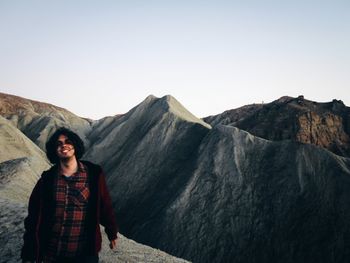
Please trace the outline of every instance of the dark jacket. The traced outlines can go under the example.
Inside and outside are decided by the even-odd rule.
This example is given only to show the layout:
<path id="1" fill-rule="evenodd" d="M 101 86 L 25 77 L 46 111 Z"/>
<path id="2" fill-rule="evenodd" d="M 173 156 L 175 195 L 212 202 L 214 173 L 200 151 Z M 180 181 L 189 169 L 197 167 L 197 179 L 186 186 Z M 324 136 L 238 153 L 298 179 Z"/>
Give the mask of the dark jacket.
<path id="1" fill-rule="evenodd" d="M 34 188 L 29 200 L 28 215 L 25 220 L 24 244 L 22 250 L 21 257 L 23 261 L 35 261 L 40 262 L 45 252 L 46 247 L 52 227 L 53 218 L 55 210 L 54 191 L 54 179 L 57 174 L 58 165 L 56 165 L 43 173 Z M 101 240 L 100 223 L 104 226 L 109 240 L 113 240 L 117 238 L 118 229 L 113 211 L 111 199 L 107 188 L 104 174 L 101 167 L 90 162 L 84 161 L 80 161 L 87 166 L 90 193 L 87 217 L 87 224 L 88 246 L 86 250 L 86 255 L 97 255 L 101 248 Z"/>

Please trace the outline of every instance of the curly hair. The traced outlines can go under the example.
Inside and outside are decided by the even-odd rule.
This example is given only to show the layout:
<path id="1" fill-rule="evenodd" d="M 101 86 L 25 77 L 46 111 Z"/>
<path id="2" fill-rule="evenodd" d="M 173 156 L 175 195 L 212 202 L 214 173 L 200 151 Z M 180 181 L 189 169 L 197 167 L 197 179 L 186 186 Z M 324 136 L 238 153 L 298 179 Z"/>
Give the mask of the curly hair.
<path id="1" fill-rule="evenodd" d="M 50 162 L 54 164 L 58 164 L 60 160 L 58 156 L 57 155 L 57 142 L 60 135 L 65 135 L 72 143 L 74 147 L 75 153 L 76 158 L 79 160 L 83 155 L 85 151 L 84 143 L 78 135 L 72 131 L 64 127 L 61 127 L 54 132 L 46 143 L 46 155 Z"/>

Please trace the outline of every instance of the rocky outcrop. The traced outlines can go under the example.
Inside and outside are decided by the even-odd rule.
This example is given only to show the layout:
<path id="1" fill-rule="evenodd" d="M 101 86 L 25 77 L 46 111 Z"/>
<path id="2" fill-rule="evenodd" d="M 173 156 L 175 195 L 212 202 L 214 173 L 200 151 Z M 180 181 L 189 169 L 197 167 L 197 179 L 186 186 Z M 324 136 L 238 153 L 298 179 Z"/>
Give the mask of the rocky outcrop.
<path id="1" fill-rule="evenodd" d="M 350 108 L 345 106 L 342 101 L 334 100 L 328 103 L 318 103 L 304 99 L 303 95 L 297 98 L 287 97 L 283 97 L 271 103 L 262 105 L 252 105 L 225 112 L 221 114 L 204 118 L 204 120 L 214 126 L 220 124 L 225 124 L 237 127 L 247 131 L 256 136 L 271 140 L 291 140 L 300 142 L 313 144 L 327 149 L 341 156 L 350 157 L 350 131 L 349 127 L 350 115 Z"/>
<path id="2" fill-rule="evenodd" d="M 296 140 L 304 143 L 308 143 L 317 145 L 325 148 L 335 153 L 340 155 L 349 157 L 350 151 L 350 140 L 349 136 L 345 131 L 343 123 L 343 119 L 341 116 L 333 114 L 329 112 L 320 115 L 314 112 L 306 112 L 298 116 L 297 121 L 298 130 L 295 136 Z"/>
<path id="3" fill-rule="evenodd" d="M 19 129 L 39 147 L 44 150 L 45 148 L 45 144 L 48 138 L 57 128 L 62 126 L 70 128 L 79 134 L 88 146 L 90 142 L 86 139 L 87 135 L 91 130 L 91 120 L 83 119 L 64 109 L 50 104 L 35 101 L 26 99 L 16 96 L 0 93 L 0 115 L 9 120 L 13 125 Z"/>

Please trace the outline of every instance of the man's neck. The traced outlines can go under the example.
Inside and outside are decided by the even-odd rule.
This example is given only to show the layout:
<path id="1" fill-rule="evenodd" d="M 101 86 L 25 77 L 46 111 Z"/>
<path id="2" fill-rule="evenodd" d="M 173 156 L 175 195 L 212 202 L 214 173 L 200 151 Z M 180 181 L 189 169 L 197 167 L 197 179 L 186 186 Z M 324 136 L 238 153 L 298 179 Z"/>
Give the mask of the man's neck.
<path id="1" fill-rule="evenodd" d="M 60 163 L 60 168 L 62 173 L 66 176 L 70 176 L 77 172 L 78 168 L 78 163 L 75 157 L 75 156 L 69 159 L 61 160 Z"/>

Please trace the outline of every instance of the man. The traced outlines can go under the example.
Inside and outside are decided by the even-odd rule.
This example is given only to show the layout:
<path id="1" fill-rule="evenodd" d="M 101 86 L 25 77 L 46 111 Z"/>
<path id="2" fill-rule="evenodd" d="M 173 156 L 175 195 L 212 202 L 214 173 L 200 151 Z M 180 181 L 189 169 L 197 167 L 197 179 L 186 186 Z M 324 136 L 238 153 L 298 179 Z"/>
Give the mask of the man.
<path id="1" fill-rule="evenodd" d="M 111 199 L 106 184 L 105 178 L 101 167 L 92 163 L 80 160 L 84 152 L 84 144 L 77 134 L 65 128 L 59 128 L 46 143 L 46 153 L 49 160 L 55 165 L 43 173 L 34 188 L 29 201 L 28 215 L 25 221 L 24 243 L 21 255 L 23 262 L 75 262 L 87 263 L 92 262 L 98 262 L 98 253 L 101 248 L 101 234 L 99 225 L 102 224 L 110 242 L 110 248 L 114 249 L 117 244 L 117 226 L 112 207 Z"/>

